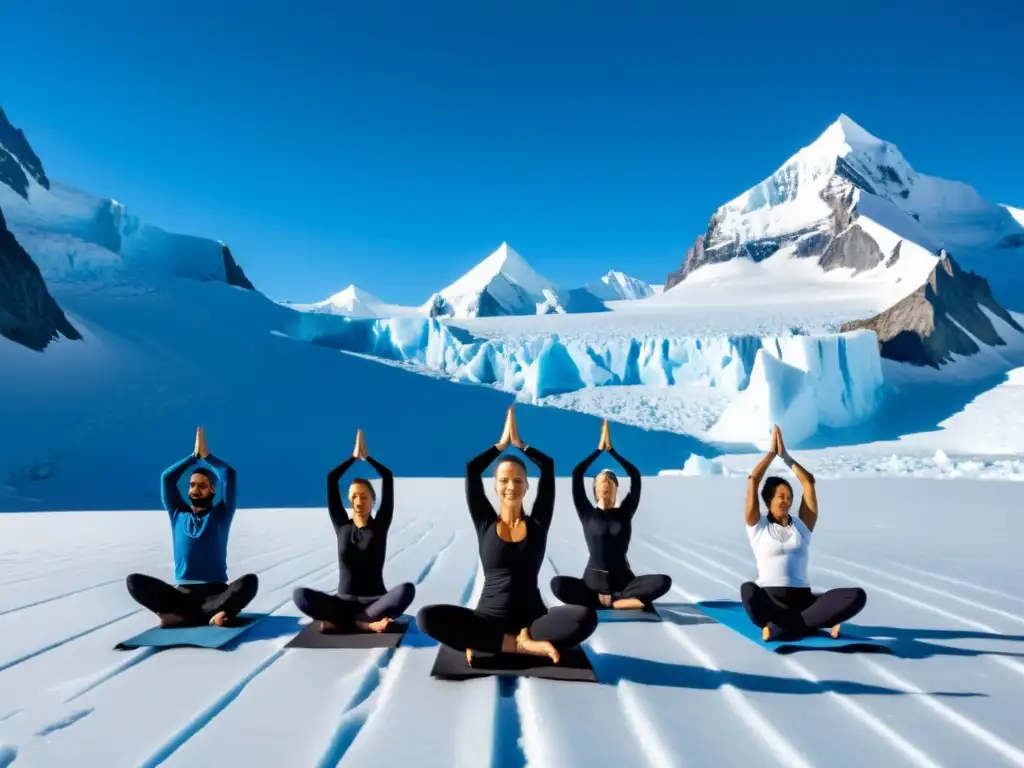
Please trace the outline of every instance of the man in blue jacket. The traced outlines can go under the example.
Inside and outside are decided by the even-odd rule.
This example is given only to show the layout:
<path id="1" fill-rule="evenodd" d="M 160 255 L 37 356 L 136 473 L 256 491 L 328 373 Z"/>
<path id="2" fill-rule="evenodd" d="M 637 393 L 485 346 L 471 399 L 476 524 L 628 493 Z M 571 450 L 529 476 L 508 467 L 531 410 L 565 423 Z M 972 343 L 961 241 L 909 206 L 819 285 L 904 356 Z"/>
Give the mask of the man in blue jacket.
<path id="1" fill-rule="evenodd" d="M 194 452 L 165 470 L 161 478 L 163 504 L 170 517 L 175 568 L 175 587 L 148 575 L 132 574 L 127 577 L 127 587 L 130 595 L 141 605 L 157 614 L 163 627 L 196 625 L 206 623 L 224 627 L 255 598 L 259 581 L 255 574 L 248 574 L 228 584 L 227 576 L 227 547 L 230 529 L 235 512 L 237 486 L 235 470 L 208 451 L 203 428 L 199 427 Z M 189 468 L 191 472 L 187 501 L 181 494 L 178 483 Z M 217 487 L 223 488 L 222 499 L 214 504 Z M 199 458 L 214 469 L 198 466 Z"/>

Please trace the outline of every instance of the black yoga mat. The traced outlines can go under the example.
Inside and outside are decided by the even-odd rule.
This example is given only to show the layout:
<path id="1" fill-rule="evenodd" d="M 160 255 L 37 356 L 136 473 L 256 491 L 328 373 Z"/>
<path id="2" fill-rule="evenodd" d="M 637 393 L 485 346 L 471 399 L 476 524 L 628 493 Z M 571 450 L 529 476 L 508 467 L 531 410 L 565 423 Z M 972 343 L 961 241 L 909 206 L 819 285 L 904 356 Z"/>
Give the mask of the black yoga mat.
<path id="1" fill-rule="evenodd" d="M 532 656 L 520 654 L 507 654 L 491 655 L 475 654 L 472 668 L 467 664 L 464 651 L 440 645 L 431 673 L 432 677 L 448 680 L 463 680 L 493 676 L 505 676 L 528 677 L 581 682 L 597 682 L 597 678 L 589 659 L 581 648 L 577 647 L 562 652 L 557 665 L 545 657 Z"/>
<path id="2" fill-rule="evenodd" d="M 323 649 L 338 649 L 342 648 L 357 649 L 382 648 L 397 648 L 401 642 L 408 626 L 406 621 L 393 621 L 384 632 L 321 632 L 319 628 L 320 622 L 315 621 L 306 625 L 284 648 Z"/>

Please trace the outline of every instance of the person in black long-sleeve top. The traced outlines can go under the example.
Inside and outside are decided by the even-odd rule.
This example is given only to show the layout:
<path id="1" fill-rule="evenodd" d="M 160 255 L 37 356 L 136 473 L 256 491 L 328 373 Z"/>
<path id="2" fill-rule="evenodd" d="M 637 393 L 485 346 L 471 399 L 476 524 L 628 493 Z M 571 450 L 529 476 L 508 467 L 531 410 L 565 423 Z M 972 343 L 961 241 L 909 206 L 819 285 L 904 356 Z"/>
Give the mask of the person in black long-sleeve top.
<path id="1" fill-rule="evenodd" d="M 539 572 L 545 556 L 547 537 L 554 511 L 555 491 L 554 463 L 551 458 L 519 440 L 513 409 L 509 408 L 504 432 L 499 442 L 467 463 L 466 498 L 479 543 L 480 561 L 486 578 L 476 609 L 453 605 L 433 605 L 422 607 L 417 616 L 417 624 L 422 632 L 443 644 L 466 652 L 467 661 L 472 664 L 474 651 L 548 656 L 556 664 L 560 659 L 560 651 L 577 646 L 594 632 L 597 625 L 596 611 L 582 606 L 561 606 L 548 609 L 543 602 L 538 585 Z M 501 456 L 495 474 L 495 487 L 500 499 L 500 515 L 496 513 L 486 495 L 481 475 L 510 444 L 519 449 L 539 467 L 541 472 L 536 498 L 530 516 L 523 515 L 523 499 L 528 486 L 525 464 L 513 455 Z"/>
<path id="2" fill-rule="evenodd" d="M 627 555 L 632 533 L 632 520 L 639 504 L 642 480 L 638 469 L 612 447 L 608 424 L 605 420 L 598 448 L 581 462 L 573 472 L 572 483 L 574 504 L 581 522 L 590 557 L 583 578 L 556 576 L 551 581 L 552 592 L 564 603 L 595 608 L 631 609 L 644 608 L 669 591 L 672 583 L 670 576 L 660 574 L 636 576 L 630 568 Z M 584 486 L 584 474 L 604 450 L 625 468 L 630 480 L 630 489 L 617 507 L 618 479 L 610 469 L 597 474 L 594 484 L 595 505 L 590 502 Z"/>
<path id="3" fill-rule="evenodd" d="M 293 595 L 294 602 L 303 613 L 320 622 L 321 632 L 383 631 L 410 606 L 415 596 L 415 585 L 404 582 L 389 590 L 384 587 L 383 576 L 388 532 L 393 518 L 394 498 L 394 483 L 391 471 L 368 455 L 362 430 L 358 430 L 354 454 L 329 472 L 327 479 L 328 510 L 337 538 L 339 565 L 339 582 L 336 596 L 308 588 L 297 588 Z M 339 482 L 346 471 L 359 459 L 367 461 L 382 478 L 382 497 L 376 515 L 371 517 L 376 492 L 366 478 L 354 478 L 349 486 L 348 497 L 353 507 L 352 518 L 348 516 L 340 495 Z"/>

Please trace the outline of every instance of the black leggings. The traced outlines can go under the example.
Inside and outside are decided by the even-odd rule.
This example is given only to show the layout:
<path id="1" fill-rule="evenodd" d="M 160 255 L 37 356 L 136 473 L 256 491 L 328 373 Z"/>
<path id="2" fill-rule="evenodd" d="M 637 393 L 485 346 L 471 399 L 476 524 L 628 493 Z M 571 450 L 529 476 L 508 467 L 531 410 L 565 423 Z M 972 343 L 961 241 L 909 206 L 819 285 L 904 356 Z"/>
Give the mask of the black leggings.
<path id="1" fill-rule="evenodd" d="M 504 622 L 461 606 L 438 604 L 423 607 L 417 614 L 417 625 L 422 632 L 449 647 L 464 651 L 468 649 L 490 653 L 501 653 L 503 637 L 507 634 L 517 635 L 519 629 L 509 630 Z M 577 646 L 589 637 L 596 629 L 598 621 L 595 610 L 579 606 L 560 606 L 549 609 L 546 614 L 534 620 L 527 628 L 532 640 L 551 642 L 559 651 Z"/>
<path id="2" fill-rule="evenodd" d="M 238 615 L 256 596 L 258 589 L 258 577 L 254 574 L 248 574 L 228 584 L 218 583 L 185 584 L 173 586 L 153 577 L 141 574 L 130 574 L 126 580 L 128 592 L 135 601 L 154 613 L 178 616 L 187 623 L 206 623 L 216 614 L 223 612 L 231 619 Z"/>
<path id="3" fill-rule="evenodd" d="M 820 595 L 814 595 L 809 588 L 777 587 L 761 587 L 751 581 L 741 585 L 741 597 L 744 608 L 751 621 L 758 627 L 774 626 L 789 634 L 805 634 L 816 629 L 830 628 L 849 620 L 862 611 L 866 603 L 866 592 L 860 588 L 839 588 L 830 590 Z"/>
<path id="4" fill-rule="evenodd" d="M 410 583 L 402 583 L 388 591 L 385 595 L 368 597 L 356 596 L 338 596 L 307 588 L 297 588 L 293 594 L 293 599 L 298 609 L 314 620 L 329 622 L 340 630 L 350 630 L 354 628 L 356 620 L 373 621 L 384 618 L 397 619 L 411 604 L 415 597 L 415 586 Z"/>
<path id="5" fill-rule="evenodd" d="M 648 605 L 668 592 L 671 587 L 672 581 L 668 575 L 646 575 L 632 578 L 625 583 L 621 590 L 616 590 L 609 593 L 613 600 L 635 598 Z M 604 609 L 599 598 L 599 593 L 587 586 L 584 580 L 573 577 L 557 576 L 552 578 L 550 586 L 553 594 L 563 603 L 597 609 Z"/>

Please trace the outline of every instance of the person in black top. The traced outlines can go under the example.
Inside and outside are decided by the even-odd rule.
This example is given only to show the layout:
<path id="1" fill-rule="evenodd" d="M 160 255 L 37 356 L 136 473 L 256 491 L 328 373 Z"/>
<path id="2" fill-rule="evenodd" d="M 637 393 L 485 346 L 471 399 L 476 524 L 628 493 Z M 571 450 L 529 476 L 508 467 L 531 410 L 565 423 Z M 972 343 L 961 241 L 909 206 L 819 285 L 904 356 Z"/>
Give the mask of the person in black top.
<path id="1" fill-rule="evenodd" d="M 467 662 L 472 665 L 474 651 L 493 653 L 513 653 L 547 656 L 557 664 L 562 650 L 577 646 L 594 632 L 597 625 L 596 611 L 582 606 L 562 606 L 549 609 L 544 605 L 538 586 L 538 575 L 545 556 L 547 537 L 554 511 L 555 491 L 554 463 L 551 458 L 519 440 L 513 409 L 509 408 L 503 436 L 499 442 L 467 463 L 466 498 L 479 543 L 480 559 L 485 578 L 482 593 L 475 609 L 452 605 L 433 605 L 422 607 L 417 616 L 417 624 L 422 632 L 443 644 L 466 652 Z M 501 456 L 495 474 L 495 488 L 500 499 L 500 515 L 496 513 L 485 492 L 481 475 L 510 443 L 522 451 L 540 468 L 541 475 L 532 512 L 528 517 L 523 515 L 523 499 L 528 487 L 525 464 L 513 455 Z"/>
<path id="2" fill-rule="evenodd" d="M 557 576 L 552 579 L 551 588 L 554 595 L 564 603 L 595 608 L 630 609 L 644 608 L 669 591 L 672 583 L 670 576 L 660 574 L 637 576 L 632 572 L 627 557 L 632 531 L 632 520 L 639 503 L 641 491 L 641 476 L 636 467 L 623 457 L 612 447 L 608 424 L 605 419 L 598 448 L 575 468 L 572 478 L 574 504 L 581 522 L 590 557 L 583 578 Z M 630 489 L 617 508 L 618 479 L 610 469 L 597 474 L 594 484 L 595 507 L 588 498 L 584 486 L 584 473 L 605 450 L 625 468 L 630 479 Z"/>
<path id="3" fill-rule="evenodd" d="M 297 588 L 293 595 L 294 602 L 303 613 L 320 622 L 321 632 L 383 631 L 410 606 L 415 596 L 415 586 L 410 583 L 403 583 L 386 591 L 382 575 L 386 552 L 388 532 L 393 518 L 393 473 L 368 455 L 362 430 L 358 430 L 354 454 L 329 472 L 327 480 L 328 511 L 337 537 L 339 564 L 339 582 L 336 596 L 307 588 Z M 339 481 L 347 469 L 358 459 L 367 461 L 382 478 L 382 498 L 376 515 L 371 517 L 375 493 L 370 481 L 362 477 L 353 479 L 349 487 L 348 496 L 353 508 L 352 518 L 347 515 L 339 491 Z"/>

